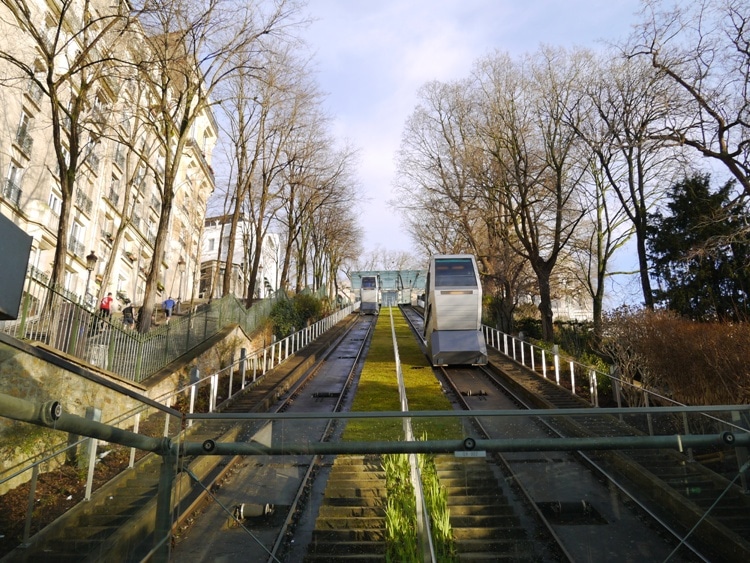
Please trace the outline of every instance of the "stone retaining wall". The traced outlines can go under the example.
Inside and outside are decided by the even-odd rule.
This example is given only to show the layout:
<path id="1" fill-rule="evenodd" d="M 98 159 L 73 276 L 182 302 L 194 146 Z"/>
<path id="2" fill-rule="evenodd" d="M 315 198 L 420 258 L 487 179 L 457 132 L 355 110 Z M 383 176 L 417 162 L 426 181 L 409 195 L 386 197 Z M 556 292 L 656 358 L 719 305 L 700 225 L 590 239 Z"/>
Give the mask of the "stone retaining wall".
<path id="1" fill-rule="evenodd" d="M 231 327 L 195 349 L 189 357 L 179 359 L 156 375 L 141 384 L 136 384 L 107 373 L 49 352 L 40 346 L 33 346 L 0 333 L 0 393 L 24 399 L 37 404 L 52 400 L 59 401 L 65 412 L 84 417 L 88 408 L 92 407 L 101 411 L 101 422 L 108 423 L 151 401 L 165 402 L 163 398 L 188 383 L 190 370 L 197 366 L 202 376 L 211 374 L 230 362 L 230 357 L 238 358 L 240 348 L 254 350 L 253 341 L 263 343 L 263 336 L 253 339 L 248 338 L 239 327 Z M 68 434 L 5 418 L 0 414 L 0 478 L 26 466 L 43 452 L 67 444 Z M 0 486 L 0 494 L 30 479 L 31 472 L 27 471 Z M 132 427 L 132 422 L 127 422 L 122 427 Z"/>

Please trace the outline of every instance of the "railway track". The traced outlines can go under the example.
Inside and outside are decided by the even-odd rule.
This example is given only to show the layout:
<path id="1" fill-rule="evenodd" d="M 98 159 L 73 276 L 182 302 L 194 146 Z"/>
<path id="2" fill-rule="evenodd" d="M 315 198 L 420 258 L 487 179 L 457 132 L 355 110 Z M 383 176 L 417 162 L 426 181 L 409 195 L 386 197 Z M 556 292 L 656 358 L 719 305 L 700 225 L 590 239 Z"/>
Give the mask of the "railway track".
<path id="1" fill-rule="evenodd" d="M 139 561 L 149 557 L 154 541 L 154 527 L 161 460 L 157 455 L 148 455 L 127 471 L 98 490 L 90 502 L 79 504 L 38 535 L 32 545 L 17 548 L 1 560 L 10 562 L 26 562 Z M 370 328 L 357 317 L 352 316 L 309 345 L 299 354 L 268 373 L 231 402 L 224 411 L 237 413 L 268 412 L 283 406 L 314 372 L 315 363 L 326 356 L 326 349 L 350 335 L 352 342 L 360 347 L 365 337 L 356 338 L 358 327 Z M 180 470 L 175 481 L 173 497 L 178 506 L 174 514 L 177 525 L 184 525 L 219 483 L 232 481 L 246 463 L 239 457 L 198 456 L 181 458 Z M 216 441 L 239 441 L 249 438 L 260 429 L 255 423 L 226 420 L 195 421 L 182 439 L 193 442 Z M 269 516 L 278 516 L 279 512 L 273 511 Z"/>
<path id="2" fill-rule="evenodd" d="M 173 559 L 181 561 L 202 561 L 217 557 L 229 560 L 282 561 L 295 544 L 290 540 L 295 534 L 304 535 L 305 531 L 298 531 L 299 522 L 312 510 L 309 501 L 318 481 L 325 480 L 331 464 L 321 457 L 303 456 L 260 456 L 236 457 L 236 469 L 228 479 L 204 485 L 205 490 L 214 489 L 216 493 L 205 496 L 203 505 L 185 513 L 173 550 Z M 299 412 L 320 414 L 340 411 L 345 407 L 347 395 L 374 323 L 374 317 L 356 317 L 344 335 L 339 337 L 325 353 L 325 359 L 291 385 L 287 376 L 268 392 L 278 399 L 273 408 L 262 412 Z M 285 440 L 328 441 L 340 431 L 331 422 L 321 418 L 314 420 L 297 420 L 258 429 L 269 443 L 281 443 Z M 251 397 L 246 397 L 232 406 L 231 412 L 252 412 L 253 405 L 265 404 Z"/>
<path id="3" fill-rule="evenodd" d="M 616 493 L 624 508 L 634 514 L 639 522 L 649 522 L 650 535 L 659 535 L 651 547 L 643 547 L 646 532 L 638 532 L 636 540 L 618 542 L 610 531 L 605 534 L 608 541 L 622 545 L 641 545 L 641 549 L 659 550 L 660 556 L 654 559 L 746 561 L 750 555 L 750 545 L 746 540 L 750 531 L 750 500 L 735 483 L 692 459 L 689 453 L 669 449 L 607 450 L 576 452 L 575 459 L 583 462 L 586 469 L 572 472 L 575 476 L 568 486 L 550 488 L 554 497 L 546 497 L 550 492 L 539 492 L 539 481 L 552 471 L 559 475 L 570 472 L 571 468 L 553 461 L 566 458 L 552 451 L 546 457 L 520 453 L 498 457 L 529 498 L 548 519 L 552 532 L 561 536 L 563 531 L 578 529 L 568 543 L 579 544 L 585 526 L 599 526 L 601 536 L 603 523 L 614 521 L 583 495 L 591 495 L 592 489 L 583 490 L 576 484 L 593 470 L 597 480 Z M 464 408 L 485 410 L 511 408 L 516 405 L 526 408 L 566 410 L 590 408 L 587 402 L 494 351 L 490 351 L 489 370 L 444 370 L 444 379 Z M 655 425 L 662 426 L 662 432 L 680 434 L 680 425 L 666 415 L 636 415 L 598 414 L 588 410 L 586 415 L 548 417 L 526 421 L 513 427 L 496 420 L 477 421 L 477 430 L 487 437 L 512 435 L 523 440 L 522 426 L 538 428 L 545 436 L 566 437 L 612 437 L 648 435 Z M 571 520 L 578 518 L 586 525 L 573 527 L 556 525 L 566 511 Z M 407 311 L 406 315 L 419 325 L 419 314 Z M 673 548 L 664 554 L 660 542 Z M 500 394 L 511 401 L 494 399 Z M 570 497 L 570 491 L 578 491 L 578 497 Z M 541 476 L 539 466 L 546 468 Z"/>
<path id="4" fill-rule="evenodd" d="M 726 540 L 745 531 L 746 504 L 732 493 L 723 495 L 736 504 L 715 503 L 722 479 L 705 473 L 672 452 L 628 451 L 624 452 L 532 452 L 512 452 L 502 455 L 436 455 L 435 461 L 441 486 L 447 491 L 457 560 L 572 561 L 614 560 L 745 561 L 744 538 L 733 544 Z M 172 555 L 174 561 L 237 560 L 316 561 L 355 557 L 362 561 L 383 561 L 385 537 L 383 472 L 379 456 L 254 455 L 225 458 L 209 455 L 185 461 L 181 475 L 183 492 Z M 327 358 L 313 370 L 302 358 L 295 369 L 281 370 L 231 404 L 231 413 L 324 413 L 346 410 L 354 392 L 374 317 L 357 317 L 326 353 L 319 349 L 308 354 Z M 573 409 L 582 407 L 579 399 L 491 351 L 492 370 L 447 370 L 440 378 L 459 409 L 505 411 L 523 403 L 534 408 Z M 143 525 L 156 488 L 153 466 L 148 474 L 132 473 L 122 487 L 129 490 L 130 507 L 108 517 L 104 504 L 70 526 L 91 526 L 91 544 L 76 546 L 75 557 L 50 557 L 50 550 L 28 553 L 28 560 L 66 561 L 101 560 L 117 552 L 120 560 L 140 560 L 144 552 L 132 547 L 120 552 L 138 522 L 139 538 L 149 544 L 151 531 Z M 614 416 L 504 418 L 491 417 L 466 418 L 465 435 L 479 437 L 620 436 L 634 428 Z M 265 426 L 258 421 L 203 420 L 186 440 L 242 441 L 337 440 L 340 430 L 321 415 L 320 420 L 291 419 Z M 690 524 L 666 517 L 681 510 L 704 515 L 700 502 L 714 503 L 707 539 L 696 533 L 675 550 Z M 107 537 L 99 536 L 105 516 L 130 535 L 117 531 Z M 680 509 L 680 496 L 694 505 Z"/>
<path id="5" fill-rule="evenodd" d="M 594 451 L 577 454 L 590 466 L 595 468 L 626 494 L 673 536 L 684 540 L 684 547 L 692 546 L 694 555 L 707 560 L 746 561 L 750 558 L 750 544 L 746 539 L 750 530 L 750 499 L 736 483 L 691 459 L 688 451 L 681 452 L 671 449 Z M 659 416 L 658 412 L 649 420 L 646 415 L 622 417 L 616 414 L 558 417 L 548 422 L 549 430 L 562 437 L 607 437 L 648 435 L 648 426 L 661 425 L 667 434 L 679 434 L 681 429 L 673 427 L 674 419 L 666 414 Z M 499 354 L 492 359 L 493 373 L 503 385 L 510 386 L 537 406 L 562 410 L 583 407 L 582 402 L 568 392 L 503 358 Z"/>

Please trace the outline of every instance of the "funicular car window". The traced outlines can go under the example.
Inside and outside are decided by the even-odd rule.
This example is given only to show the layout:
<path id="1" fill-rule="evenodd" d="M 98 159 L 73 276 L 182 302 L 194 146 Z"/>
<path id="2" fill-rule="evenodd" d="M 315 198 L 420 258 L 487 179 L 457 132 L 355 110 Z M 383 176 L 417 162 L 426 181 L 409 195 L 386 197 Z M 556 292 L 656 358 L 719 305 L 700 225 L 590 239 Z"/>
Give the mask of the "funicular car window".
<path id="1" fill-rule="evenodd" d="M 470 258 L 448 258 L 444 259 L 435 259 L 435 287 L 477 287 L 477 282 L 472 261 Z"/>

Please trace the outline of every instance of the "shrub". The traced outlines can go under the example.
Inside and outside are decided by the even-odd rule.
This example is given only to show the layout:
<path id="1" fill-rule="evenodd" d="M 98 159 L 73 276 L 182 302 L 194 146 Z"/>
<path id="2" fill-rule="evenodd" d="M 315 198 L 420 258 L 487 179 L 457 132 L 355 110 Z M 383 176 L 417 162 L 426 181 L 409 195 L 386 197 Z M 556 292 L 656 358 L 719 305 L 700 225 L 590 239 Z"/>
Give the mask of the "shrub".
<path id="1" fill-rule="evenodd" d="M 639 380 L 646 387 L 666 395 L 679 402 L 691 405 L 722 404 L 746 404 L 750 399 L 750 370 L 746 359 L 750 356 L 750 331 L 746 323 L 699 322 L 686 319 L 666 311 L 654 311 L 622 308 L 605 317 L 602 351 L 616 363 L 623 379 L 627 381 Z"/>
<path id="2" fill-rule="evenodd" d="M 313 295 L 305 294 L 299 294 L 294 296 L 291 300 L 284 299 L 276 302 L 272 308 L 270 316 L 273 323 L 275 336 L 279 339 L 286 337 L 294 330 L 298 330 L 316 321 L 321 319 L 324 313 L 324 305 L 322 301 Z"/>

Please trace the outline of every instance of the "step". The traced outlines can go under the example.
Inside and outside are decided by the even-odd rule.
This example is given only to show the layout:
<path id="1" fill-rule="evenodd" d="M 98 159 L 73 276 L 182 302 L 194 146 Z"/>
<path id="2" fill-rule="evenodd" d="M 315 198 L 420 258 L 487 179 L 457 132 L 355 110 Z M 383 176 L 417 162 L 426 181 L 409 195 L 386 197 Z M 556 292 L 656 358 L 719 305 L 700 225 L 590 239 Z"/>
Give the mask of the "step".
<path id="1" fill-rule="evenodd" d="M 385 519 L 382 517 L 359 517 L 355 518 L 349 517 L 324 517 L 317 520 L 315 526 L 315 530 L 340 529 L 383 529 L 385 526 Z"/>
<path id="2" fill-rule="evenodd" d="M 312 541 L 325 542 L 352 541 L 350 542 L 369 541 L 385 541 L 385 528 L 380 529 L 356 529 L 334 530 L 314 530 L 312 537 Z"/>

